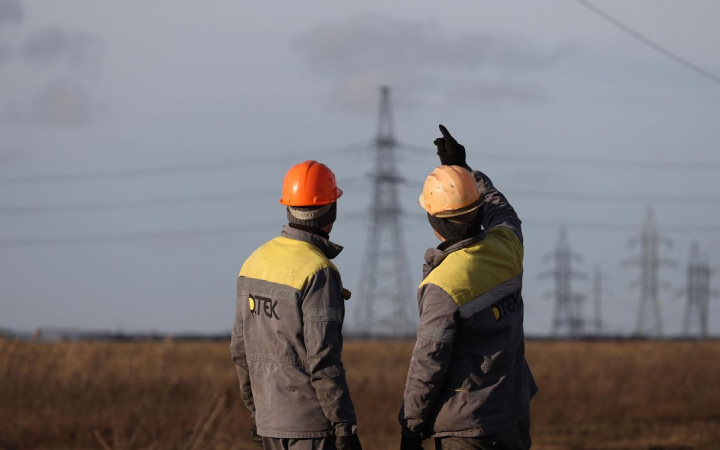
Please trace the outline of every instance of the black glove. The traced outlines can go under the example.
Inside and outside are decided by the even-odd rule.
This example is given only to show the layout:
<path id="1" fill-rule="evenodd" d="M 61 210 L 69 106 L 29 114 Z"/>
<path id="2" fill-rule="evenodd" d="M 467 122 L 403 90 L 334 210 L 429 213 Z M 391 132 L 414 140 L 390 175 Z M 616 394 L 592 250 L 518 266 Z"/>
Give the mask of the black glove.
<path id="1" fill-rule="evenodd" d="M 357 435 L 352 435 L 350 436 L 336 436 L 335 442 L 337 450 L 363 450 L 359 439 Z"/>
<path id="2" fill-rule="evenodd" d="M 400 450 L 424 450 L 422 445 L 423 441 L 420 437 L 415 438 L 402 435 L 401 438 Z"/>
<path id="3" fill-rule="evenodd" d="M 440 159 L 441 165 L 455 165 L 465 167 L 467 168 L 466 159 L 466 153 L 465 148 L 454 139 L 446 128 L 442 124 L 438 126 L 443 136 L 444 137 L 435 139 L 434 143 L 437 147 L 437 153 Z"/>
<path id="4" fill-rule="evenodd" d="M 252 418 L 250 430 L 250 434 L 253 441 L 261 447 L 263 447 L 262 438 L 262 437 L 257 434 L 257 427 L 256 423 L 255 418 Z"/>

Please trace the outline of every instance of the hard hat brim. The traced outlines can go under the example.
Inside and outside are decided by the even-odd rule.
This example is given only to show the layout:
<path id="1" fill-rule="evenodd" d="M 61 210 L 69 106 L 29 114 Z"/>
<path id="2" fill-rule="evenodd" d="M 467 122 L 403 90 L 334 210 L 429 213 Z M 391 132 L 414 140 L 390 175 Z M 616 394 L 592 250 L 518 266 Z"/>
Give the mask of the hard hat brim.
<path id="1" fill-rule="evenodd" d="M 478 209 L 481 207 L 484 200 L 484 196 L 482 196 L 477 200 L 469 205 L 462 208 L 456 210 L 452 210 L 440 211 L 433 213 L 429 211 L 425 202 L 422 193 L 419 198 L 419 202 L 421 207 L 432 216 L 440 218 L 448 218 L 460 216 L 469 213 Z"/>
<path id="2" fill-rule="evenodd" d="M 321 206 L 332 203 L 336 201 L 343 195 L 343 191 L 336 187 L 333 199 L 325 199 L 323 200 L 316 197 L 313 199 L 313 203 L 309 204 L 295 204 L 287 201 L 283 198 L 280 199 L 279 202 L 280 203 L 287 206 L 301 206 L 299 207 L 308 206 Z"/>

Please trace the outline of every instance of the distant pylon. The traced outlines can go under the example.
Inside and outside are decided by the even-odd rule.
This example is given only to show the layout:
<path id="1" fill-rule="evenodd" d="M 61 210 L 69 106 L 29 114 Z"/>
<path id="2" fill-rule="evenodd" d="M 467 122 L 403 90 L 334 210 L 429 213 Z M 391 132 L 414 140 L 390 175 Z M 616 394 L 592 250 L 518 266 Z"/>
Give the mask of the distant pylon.
<path id="1" fill-rule="evenodd" d="M 632 238 L 629 242 L 629 248 L 640 243 L 640 257 L 626 261 L 627 264 L 639 265 L 641 269 L 640 280 L 634 283 L 640 285 L 640 302 L 635 331 L 638 336 L 663 337 L 663 327 L 659 289 L 660 282 L 658 276 L 659 266 L 664 265 L 673 265 L 672 261 L 659 258 L 659 248 L 661 244 L 668 247 L 672 246 L 672 242 L 668 239 L 660 237 L 656 227 L 653 211 L 650 207 L 647 211 L 646 221 L 639 237 Z M 651 327 L 647 328 L 648 318 L 651 323 Z M 668 283 L 662 283 L 665 288 Z"/>
<path id="2" fill-rule="evenodd" d="M 565 227 L 560 227 L 557 245 L 554 251 L 544 256 L 545 261 L 554 261 L 555 269 L 540 274 L 541 278 L 553 277 L 554 281 L 554 290 L 548 293 L 554 297 L 555 301 L 552 335 L 560 334 L 562 330 L 566 328 L 568 337 L 577 337 L 584 332 L 585 321 L 582 309 L 583 295 L 572 291 L 572 278 L 587 279 L 587 274 L 572 271 L 572 262 L 582 262 L 580 255 L 573 253 L 569 245 Z"/>
<path id="3" fill-rule="evenodd" d="M 593 275 L 593 296 L 594 314 L 593 321 L 595 334 L 600 336 L 603 332 L 602 307 L 602 287 L 603 283 L 602 278 L 602 272 L 599 266 L 596 266 Z"/>
<path id="4" fill-rule="evenodd" d="M 711 296 L 716 296 L 716 293 L 710 289 L 710 280 L 712 273 L 709 262 L 709 258 L 702 258 L 700 254 L 699 246 L 697 242 L 693 242 L 687 269 L 687 281 L 686 288 L 682 293 L 686 298 L 686 305 L 683 326 L 683 335 L 690 336 L 691 322 L 697 322 L 699 329 L 699 337 L 704 338 L 708 337 L 709 300 Z"/>
<path id="5" fill-rule="evenodd" d="M 360 298 L 358 304 L 358 323 L 362 332 L 372 335 L 390 335 L 399 336 L 412 334 L 413 323 L 409 316 L 407 303 L 414 293 L 410 281 L 405 248 L 400 220 L 402 213 L 398 196 L 398 185 L 404 181 L 397 173 L 394 151 L 398 144 L 394 134 L 389 88 L 385 86 L 381 88 L 381 97 L 377 135 L 374 142 L 375 156 L 375 165 L 372 176 L 373 182 L 373 192 L 367 245 L 361 271 Z"/>

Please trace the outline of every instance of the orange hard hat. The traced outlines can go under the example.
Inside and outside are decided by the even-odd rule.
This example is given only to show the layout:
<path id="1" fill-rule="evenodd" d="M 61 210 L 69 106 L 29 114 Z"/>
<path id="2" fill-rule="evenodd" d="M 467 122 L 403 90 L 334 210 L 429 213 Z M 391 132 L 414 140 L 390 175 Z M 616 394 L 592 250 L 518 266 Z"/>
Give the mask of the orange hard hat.
<path id="1" fill-rule="evenodd" d="M 463 167 L 443 165 L 434 169 L 425 181 L 422 193 L 419 197 L 419 204 L 424 210 L 433 216 L 443 218 L 456 217 L 478 209 L 482 203 L 483 198 L 471 173 Z"/>
<path id="2" fill-rule="evenodd" d="M 291 167 L 285 176 L 283 183 L 282 196 L 279 203 L 289 206 L 316 206 L 325 205 L 336 201 L 344 193 L 337 186 L 334 173 L 325 165 L 313 160 L 308 160 Z"/>

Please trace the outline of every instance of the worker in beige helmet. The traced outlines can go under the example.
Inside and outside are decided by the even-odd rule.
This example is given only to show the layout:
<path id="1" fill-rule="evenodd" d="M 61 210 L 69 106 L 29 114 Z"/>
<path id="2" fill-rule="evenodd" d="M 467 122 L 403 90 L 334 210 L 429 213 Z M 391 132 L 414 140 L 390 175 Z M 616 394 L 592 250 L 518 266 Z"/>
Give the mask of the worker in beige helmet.
<path id="1" fill-rule="evenodd" d="M 420 323 L 408 373 L 399 419 L 401 426 L 401 450 L 423 449 L 423 438 L 435 438 L 435 449 L 455 450 L 466 449 L 529 449 L 531 445 L 529 425 L 529 403 L 538 390 L 525 358 L 523 324 L 524 306 L 521 293 L 523 270 L 523 240 L 520 221 L 515 211 L 486 175 L 468 168 L 464 149 L 441 124 L 442 137 L 435 140 L 441 164 L 427 177 L 419 202 L 441 244 L 427 251 L 418 297 Z"/>
<path id="2" fill-rule="evenodd" d="M 253 440 L 267 450 L 362 450 L 357 434 L 357 422 L 341 359 L 343 344 L 342 330 L 345 308 L 344 302 L 351 296 L 343 287 L 338 269 L 331 261 L 343 248 L 329 240 L 337 212 L 337 201 L 342 194 L 332 171 L 323 164 L 310 160 L 291 167 L 284 179 L 281 203 L 286 206 L 288 223 L 280 235 L 259 247 L 243 264 L 238 277 L 236 316 L 232 331 L 231 352 L 239 378 L 242 398 L 252 417 L 251 434 Z"/>

